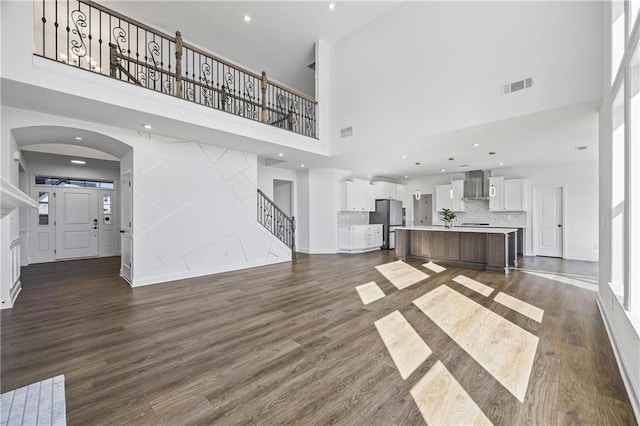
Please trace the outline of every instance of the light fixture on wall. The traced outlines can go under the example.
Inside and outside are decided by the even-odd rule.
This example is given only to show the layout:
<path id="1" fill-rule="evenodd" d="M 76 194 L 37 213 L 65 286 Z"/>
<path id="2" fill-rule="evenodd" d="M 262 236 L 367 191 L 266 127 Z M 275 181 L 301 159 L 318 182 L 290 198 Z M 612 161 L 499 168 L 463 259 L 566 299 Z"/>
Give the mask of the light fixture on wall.
<path id="1" fill-rule="evenodd" d="M 415 190 L 414 196 L 416 200 L 420 200 L 421 196 L 420 190 L 418 189 Z M 417 168 L 416 170 L 416 186 L 420 185 L 419 184 L 419 172 Z M 416 166 L 420 166 L 420 162 L 415 162 Z"/>

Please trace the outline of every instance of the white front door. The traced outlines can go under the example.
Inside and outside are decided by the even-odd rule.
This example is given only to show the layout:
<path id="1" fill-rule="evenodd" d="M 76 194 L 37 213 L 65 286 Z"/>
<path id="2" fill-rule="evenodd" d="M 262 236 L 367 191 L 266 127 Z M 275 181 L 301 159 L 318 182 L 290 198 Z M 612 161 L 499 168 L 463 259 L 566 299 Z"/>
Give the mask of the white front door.
<path id="1" fill-rule="evenodd" d="M 121 219 L 120 223 L 121 243 L 121 276 L 130 283 L 132 274 L 132 195 L 131 172 L 127 172 L 121 175 L 120 187 L 121 201 Z"/>
<path id="2" fill-rule="evenodd" d="M 536 219 L 534 225 L 535 226 L 536 240 L 535 254 L 540 256 L 563 257 L 563 187 L 537 188 L 536 203 Z"/>
<path id="3" fill-rule="evenodd" d="M 76 188 L 55 189 L 56 205 L 56 259 L 63 259 L 98 256 L 99 252 L 98 237 L 98 191 L 94 189 Z"/>

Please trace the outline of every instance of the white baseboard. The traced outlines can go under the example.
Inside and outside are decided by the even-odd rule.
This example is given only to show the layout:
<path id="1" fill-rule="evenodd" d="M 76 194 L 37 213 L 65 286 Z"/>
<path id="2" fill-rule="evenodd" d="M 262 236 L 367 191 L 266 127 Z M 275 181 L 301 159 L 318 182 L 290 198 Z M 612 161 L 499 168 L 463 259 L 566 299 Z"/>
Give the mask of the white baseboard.
<path id="1" fill-rule="evenodd" d="M 610 326 L 608 315 L 602 307 L 603 303 L 600 292 L 596 300 L 610 342 L 615 356 L 619 371 L 620 371 L 628 396 L 634 412 L 636 419 L 640 419 L 640 390 L 637 383 L 635 383 L 633 377 L 628 374 L 625 366 L 626 362 L 623 354 L 619 350 L 616 342 L 617 340 L 615 334 Z"/>
<path id="2" fill-rule="evenodd" d="M 234 265 L 227 265 L 205 270 L 202 269 L 194 271 L 180 272 L 169 274 L 146 276 L 139 278 L 133 278 L 131 284 L 132 287 L 138 287 L 163 283 L 173 281 L 217 274 L 225 272 L 234 271 L 287 262 L 291 262 L 291 256 L 289 255 L 288 257 L 252 262 Z"/>
<path id="3" fill-rule="evenodd" d="M 21 282 L 22 281 L 18 280 L 10 292 L 10 304 L 8 305 L 3 304 L 0 306 L 0 310 L 7 309 L 9 309 L 13 307 L 18 296 L 21 291 Z"/>

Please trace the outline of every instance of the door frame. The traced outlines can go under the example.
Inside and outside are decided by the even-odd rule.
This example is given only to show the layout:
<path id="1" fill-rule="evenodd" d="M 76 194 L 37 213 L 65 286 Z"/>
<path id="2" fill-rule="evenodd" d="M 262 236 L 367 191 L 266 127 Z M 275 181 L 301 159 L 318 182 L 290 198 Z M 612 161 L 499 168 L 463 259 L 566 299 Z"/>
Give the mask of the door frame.
<path id="1" fill-rule="evenodd" d="M 561 189 L 562 222 L 562 259 L 566 259 L 567 243 L 566 235 L 567 231 L 567 214 L 566 207 L 567 185 L 553 184 L 551 185 L 541 185 L 532 187 L 532 201 L 531 230 L 532 252 L 532 256 L 537 256 L 537 219 L 538 197 L 540 190 L 544 189 L 557 188 Z"/>

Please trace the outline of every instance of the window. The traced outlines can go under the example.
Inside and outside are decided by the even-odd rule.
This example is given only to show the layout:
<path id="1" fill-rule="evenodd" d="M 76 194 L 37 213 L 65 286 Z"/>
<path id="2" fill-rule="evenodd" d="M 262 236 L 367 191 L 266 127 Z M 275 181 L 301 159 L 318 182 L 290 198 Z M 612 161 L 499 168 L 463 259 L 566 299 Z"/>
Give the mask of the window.
<path id="1" fill-rule="evenodd" d="M 612 1 L 611 4 L 612 17 L 611 32 L 611 68 L 612 72 L 611 79 L 612 83 L 615 80 L 625 48 L 625 15 L 624 10 L 625 6 L 624 1 Z"/>
<path id="2" fill-rule="evenodd" d="M 625 199 L 625 130 L 624 85 L 621 85 L 612 105 L 612 127 L 613 131 L 612 138 L 611 185 L 611 269 L 610 283 L 613 291 L 623 305 L 625 300 L 625 276 L 624 272 L 625 258 L 625 226 L 624 221 Z"/>
<path id="3" fill-rule="evenodd" d="M 639 12 L 640 8 L 640 0 L 630 0 L 629 4 L 630 22 L 630 27 L 628 28 L 632 29 L 638 17 Z"/>
<path id="4" fill-rule="evenodd" d="M 43 226 L 49 225 L 49 192 L 38 192 L 38 201 L 39 205 L 38 210 L 38 225 Z"/>
<path id="5" fill-rule="evenodd" d="M 103 194 L 102 198 L 103 204 L 103 223 L 108 224 L 112 223 L 111 219 L 112 207 L 112 195 L 110 194 Z"/>
<path id="6" fill-rule="evenodd" d="M 630 160 L 629 164 L 633 165 L 630 169 L 629 209 L 630 213 L 630 252 L 629 259 L 631 268 L 629 282 L 635 284 L 629 288 L 629 307 L 636 313 L 640 312 L 640 261 L 640 218 L 640 167 L 636 166 L 640 163 L 640 47 L 636 47 L 636 51 L 631 61 L 629 78 L 630 84 L 630 100 L 629 104 L 630 114 L 629 132 L 630 136 L 630 145 L 629 150 Z M 635 3 L 640 4 L 640 0 Z"/>
<path id="7" fill-rule="evenodd" d="M 53 177 L 35 176 L 35 185 L 49 185 L 54 186 L 75 187 L 98 188 L 110 189 L 114 189 L 114 181 L 97 181 L 80 179 L 76 179 Z"/>

